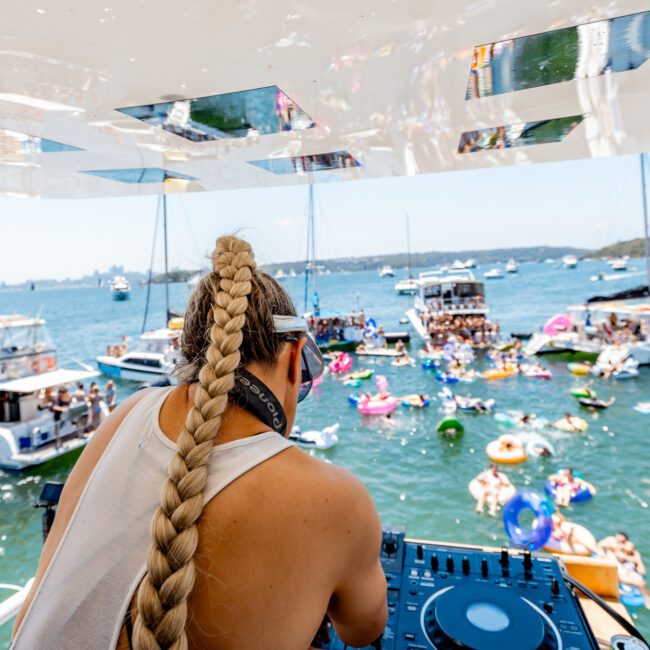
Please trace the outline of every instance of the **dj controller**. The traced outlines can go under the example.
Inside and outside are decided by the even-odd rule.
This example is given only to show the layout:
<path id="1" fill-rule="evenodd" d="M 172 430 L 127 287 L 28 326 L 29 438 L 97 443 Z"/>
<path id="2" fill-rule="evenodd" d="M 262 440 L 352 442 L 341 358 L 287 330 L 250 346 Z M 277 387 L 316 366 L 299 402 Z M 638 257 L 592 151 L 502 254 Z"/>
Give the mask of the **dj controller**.
<path id="1" fill-rule="evenodd" d="M 566 569 L 558 560 L 548 555 L 504 549 L 484 549 L 406 540 L 402 528 L 384 528 L 381 552 L 381 560 L 387 580 L 388 620 L 384 633 L 368 650 L 458 650 L 591 650 L 599 647 L 576 596 L 565 581 Z M 324 647 L 333 650 L 343 650 L 348 647 L 334 636 Z"/>

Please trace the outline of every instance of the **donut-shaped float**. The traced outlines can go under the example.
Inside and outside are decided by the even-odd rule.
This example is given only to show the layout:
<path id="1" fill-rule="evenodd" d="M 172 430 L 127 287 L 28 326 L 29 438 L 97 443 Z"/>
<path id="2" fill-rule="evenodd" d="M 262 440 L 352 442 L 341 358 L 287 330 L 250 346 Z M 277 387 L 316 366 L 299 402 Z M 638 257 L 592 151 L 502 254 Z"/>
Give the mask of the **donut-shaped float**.
<path id="1" fill-rule="evenodd" d="M 568 543 L 566 539 L 559 540 L 552 536 L 544 543 L 543 550 L 555 553 L 561 554 L 585 556 L 591 556 L 592 552 L 590 549 L 595 548 L 597 543 L 596 539 L 590 531 L 581 525 L 571 522 L 564 522 L 565 528 L 569 528 L 573 531 L 571 543 Z"/>
<path id="2" fill-rule="evenodd" d="M 498 503 L 502 506 L 506 504 L 510 499 L 514 497 L 516 493 L 516 488 L 511 485 L 510 486 L 504 487 L 499 490 L 498 497 Z M 479 500 L 482 496 L 485 489 L 478 478 L 474 478 L 468 485 L 468 489 L 471 495 L 475 500 Z"/>
<path id="3" fill-rule="evenodd" d="M 513 544 L 533 550 L 541 548 L 546 544 L 551 535 L 553 523 L 551 518 L 552 507 L 544 497 L 530 490 L 522 490 L 514 495 L 504 506 L 503 515 L 503 522 L 506 533 Z M 535 516 L 534 520 L 530 528 L 526 529 L 519 522 L 520 514 L 526 510 L 531 510 Z"/>
<path id="4" fill-rule="evenodd" d="M 493 462 L 507 464 L 513 464 L 526 461 L 527 457 L 526 449 L 520 439 L 516 436 L 509 434 L 503 434 L 498 438 L 490 442 L 486 447 L 486 452 L 489 459 Z"/>

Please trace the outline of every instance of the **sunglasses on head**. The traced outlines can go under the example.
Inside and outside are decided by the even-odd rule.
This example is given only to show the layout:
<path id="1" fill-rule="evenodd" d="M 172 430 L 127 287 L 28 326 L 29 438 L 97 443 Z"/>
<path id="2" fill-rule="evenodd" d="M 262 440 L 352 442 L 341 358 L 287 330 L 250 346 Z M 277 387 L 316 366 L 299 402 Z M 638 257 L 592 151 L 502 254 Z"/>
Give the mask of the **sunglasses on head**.
<path id="1" fill-rule="evenodd" d="M 275 331 L 282 335 L 283 339 L 289 342 L 298 342 L 303 336 L 306 342 L 301 351 L 301 383 L 298 396 L 298 403 L 304 400 L 310 392 L 314 380 L 323 374 L 325 365 L 322 355 L 315 342 L 308 334 L 307 322 L 302 318 L 291 316 L 274 316 Z"/>

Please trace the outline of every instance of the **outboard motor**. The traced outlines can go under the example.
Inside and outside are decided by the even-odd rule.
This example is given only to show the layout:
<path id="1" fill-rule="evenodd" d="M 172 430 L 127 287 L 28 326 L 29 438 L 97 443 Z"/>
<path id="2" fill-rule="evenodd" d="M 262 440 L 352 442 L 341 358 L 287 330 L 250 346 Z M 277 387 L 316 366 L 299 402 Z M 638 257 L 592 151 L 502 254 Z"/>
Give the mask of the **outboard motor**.
<path id="1" fill-rule="evenodd" d="M 57 506 L 64 486 L 64 482 L 49 482 L 48 480 L 45 484 L 37 502 L 33 504 L 35 508 L 44 508 L 42 519 L 42 523 L 43 543 L 46 540 L 54 521 Z"/>

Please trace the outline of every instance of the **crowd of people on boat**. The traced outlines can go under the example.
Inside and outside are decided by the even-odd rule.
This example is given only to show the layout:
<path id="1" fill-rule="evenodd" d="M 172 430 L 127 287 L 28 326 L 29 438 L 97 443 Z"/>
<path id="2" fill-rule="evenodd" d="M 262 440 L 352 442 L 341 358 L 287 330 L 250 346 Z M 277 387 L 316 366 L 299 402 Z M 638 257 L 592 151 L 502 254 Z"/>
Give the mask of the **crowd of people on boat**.
<path id="1" fill-rule="evenodd" d="M 444 345 L 451 336 L 475 345 L 485 346 L 497 340 L 500 333 L 500 325 L 498 321 L 491 322 L 483 315 L 455 315 L 447 313 L 438 314 L 433 309 L 421 314 L 422 321 L 425 325 L 432 345 Z"/>
<path id="2" fill-rule="evenodd" d="M 313 314 L 307 320 L 310 333 L 315 337 L 317 341 L 330 340 L 344 341 L 345 340 L 358 341 L 362 340 L 366 325 L 366 316 L 362 309 L 360 312 L 353 312 L 348 316 L 323 317 Z"/>
<path id="3" fill-rule="evenodd" d="M 43 390 L 40 399 L 39 410 L 49 410 L 54 414 L 56 445 L 61 445 L 58 434 L 65 415 L 76 406 L 84 404 L 85 408 L 74 421 L 85 431 L 91 431 L 96 429 L 102 421 L 105 410 L 111 411 L 117 406 L 117 390 L 114 380 L 109 380 L 103 393 L 96 382 L 91 382 L 87 391 L 83 382 L 78 382 L 73 392 L 65 385 L 57 387 L 49 387 Z"/>
<path id="4" fill-rule="evenodd" d="M 619 344 L 624 345 L 648 340 L 649 335 L 647 322 L 643 319 L 637 318 L 623 318 L 619 319 L 615 312 L 609 315 L 609 318 L 594 325 L 595 329 L 593 336 L 606 344 Z M 589 326 L 593 325 L 588 311 L 585 320 L 585 325 Z"/>
<path id="5" fill-rule="evenodd" d="M 106 346 L 106 356 L 114 357 L 119 358 L 127 354 L 128 350 L 128 337 L 125 335 L 123 335 L 120 342 L 115 344 Z"/>

